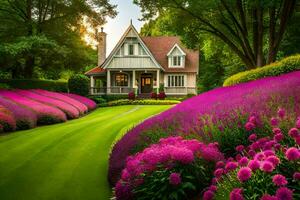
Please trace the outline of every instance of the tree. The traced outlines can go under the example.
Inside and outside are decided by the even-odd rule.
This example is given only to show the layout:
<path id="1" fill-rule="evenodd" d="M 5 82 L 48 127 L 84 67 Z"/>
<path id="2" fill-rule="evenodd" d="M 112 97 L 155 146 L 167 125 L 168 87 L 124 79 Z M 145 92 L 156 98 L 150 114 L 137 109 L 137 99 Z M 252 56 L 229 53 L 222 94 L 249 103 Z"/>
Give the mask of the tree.
<path id="1" fill-rule="evenodd" d="M 38 55 L 37 48 L 26 48 L 26 50 L 16 54 L 18 63 L 10 62 L 6 62 L 3 64 L 13 64 L 9 66 L 15 70 L 22 70 L 25 78 L 32 78 L 35 65 L 44 68 L 50 64 L 43 60 L 49 60 L 47 57 L 53 59 L 52 64 L 56 62 L 56 66 L 70 66 L 75 63 L 75 66 L 78 66 L 77 60 L 84 57 L 90 47 L 88 47 L 80 40 L 80 31 L 82 19 L 85 15 L 94 28 L 105 23 L 107 17 L 112 17 L 116 16 L 115 5 L 110 5 L 109 0 L 91 0 L 87 1 L 75 0 L 0 0 L 0 21 L 1 25 L 0 32 L 0 41 L 2 45 L 2 49 L 12 45 L 18 46 L 21 44 L 26 44 L 26 38 L 30 38 L 31 41 L 36 40 L 34 43 L 41 42 L 40 37 L 44 42 L 49 41 L 56 47 L 55 49 L 46 45 L 39 46 L 48 51 L 46 56 Z M 66 49 L 70 52 L 59 57 L 57 53 L 59 49 Z M 6 61 L 13 54 L 6 54 Z M 87 57 L 82 60 L 87 60 Z M 74 58 L 75 62 L 71 59 Z"/>
<path id="2" fill-rule="evenodd" d="M 249 69 L 262 66 L 268 63 L 274 62 L 289 21 L 294 12 L 296 5 L 296 0 L 212 0 L 208 1 L 204 0 L 159 0 L 155 1 L 147 0 L 134 0 L 134 3 L 138 4 L 142 9 L 144 19 L 150 19 L 162 13 L 171 13 L 172 20 L 179 21 L 182 31 L 187 33 L 196 32 L 202 32 L 207 33 L 222 40 L 241 60 Z M 268 47 L 264 49 L 264 43 L 268 43 Z M 200 43 L 194 43 L 197 45 Z"/>

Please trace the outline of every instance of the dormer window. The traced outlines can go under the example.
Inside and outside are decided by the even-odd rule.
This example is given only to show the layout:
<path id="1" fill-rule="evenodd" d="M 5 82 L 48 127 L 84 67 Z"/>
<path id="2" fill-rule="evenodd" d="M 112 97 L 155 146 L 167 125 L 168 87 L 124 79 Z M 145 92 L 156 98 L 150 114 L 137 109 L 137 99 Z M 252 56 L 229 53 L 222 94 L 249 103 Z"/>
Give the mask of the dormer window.
<path id="1" fill-rule="evenodd" d="M 180 45 L 175 44 L 168 54 L 168 58 L 169 68 L 184 68 L 185 66 L 185 58 L 186 54 L 185 53 L 179 46 Z"/>

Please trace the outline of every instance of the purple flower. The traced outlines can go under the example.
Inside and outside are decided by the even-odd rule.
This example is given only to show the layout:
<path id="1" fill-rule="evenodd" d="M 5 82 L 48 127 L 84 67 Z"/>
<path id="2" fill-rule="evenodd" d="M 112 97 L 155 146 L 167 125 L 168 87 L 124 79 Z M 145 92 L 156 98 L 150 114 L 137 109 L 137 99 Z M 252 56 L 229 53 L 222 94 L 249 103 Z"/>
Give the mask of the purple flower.
<path id="1" fill-rule="evenodd" d="M 286 150 L 288 151 L 285 152 L 285 156 L 288 160 L 293 161 L 300 159 L 300 153 L 298 149 L 294 147 L 292 147 Z"/>
<path id="2" fill-rule="evenodd" d="M 271 125 L 274 126 L 278 126 L 279 122 L 280 121 L 276 118 L 272 117 L 271 120 Z"/>
<path id="3" fill-rule="evenodd" d="M 219 178 L 224 174 L 224 170 L 221 168 L 218 169 L 214 171 L 214 176 L 218 178 Z"/>
<path id="4" fill-rule="evenodd" d="M 250 142 L 254 142 L 257 138 L 257 135 L 255 134 L 251 134 L 248 138 L 248 139 Z"/>
<path id="5" fill-rule="evenodd" d="M 264 194 L 261 198 L 260 200 L 277 200 L 279 199 L 275 196 L 272 196 L 268 194 Z"/>
<path id="6" fill-rule="evenodd" d="M 300 172 L 295 172 L 293 175 L 293 179 L 297 181 L 299 181 L 300 179 Z"/>
<path id="7" fill-rule="evenodd" d="M 279 174 L 275 174 L 277 175 L 274 175 L 272 179 L 273 183 L 277 186 L 284 186 L 288 183 L 286 179 L 283 175 Z"/>
<path id="8" fill-rule="evenodd" d="M 268 161 L 263 161 L 261 164 L 260 169 L 265 172 L 269 173 L 273 171 L 275 168 L 273 164 L 274 163 L 272 163 Z"/>
<path id="9" fill-rule="evenodd" d="M 280 187 L 282 188 L 277 189 L 276 194 L 276 198 L 277 196 L 278 200 L 292 200 L 293 198 L 293 192 L 289 189 L 285 187 Z"/>
<path id="10" fill-rule="evenodd" d="M 276 156 L 270 156 L 268 157 L 267 157 L 266 161 L 268 161 L 272 163 L 275 167 L 280 163 L 280 159 Z"/>
<path id="11" fill-rule="evenodd" d="M 209 188 L 209 190 L 213 191 L 213 192 L 217 191 L 217 186 L 213 185 L 212 184 Z"/>
<path id="12" fill-rule="evenodd" d="M 299 135 L 296 139 L 295 137 L 295 141 L 297 145 L 300 145 L 300 137 Z"/>
<path id="13" fill-rule="evenodd" d="M 244 200 L 244 198 L 242 194 L 242 189 L 238 188 L 236 188 L 232 190 L 230 194 L 230 200 Z"/>
<path id="14" fill-rule="evenodd" d="M 203 200 L 213 200 L 214 196 L 214 192 L 210 190 L 206 190 L 208 191 L 204 192 L 203 196 Z"/>
<path id="15" fill-rule="evenodd" d="M 172 185 L 179 185 L 181 182 L 181 177 L 179 173 L 171 173 L 169 177 L 169 183 Z"/>
<path id="16" fill-rule="evenodd" d="M 132 192 L 131 187 L 124 183 L 121 183 L 120 181 L 118 182 L 117 183 L 115 188 L 115 192 L 116 198 L 118 200 L 131 200 L 133 196 Z"/>
<path id="17" fill-rule="evenodd" d="M 255 124 L 254 124 L 251 122 L 247 122 L 245 126 L 245 129 L 248 131 L 250 131 L 254 129 L 255 128 Z"/>
<path id="18" fill-rule="evenodd" d="M 257 153 L 254 157 L 255 160 L 257 160 L 261 161 L 265 159 L 266 157 L 264 153 L 262 152 Z"/>
<path id="19" fill-rule="evenodd" d="M 279 142 L 283 140 L 284 136 L 282 133 L 277 133 L 276 135 L 275 133 L 274 140 L 277 142 Z"/>
<path id="20" fill-rule="evenodd" d="M 243 151 L 245 147 L 242 145 L 238 145 L 235 149 L 237 150 L 235 151 L 242 152 Z"/>
<path id="21" fill-rule="evenodd" d="M 216 164 L 216 168 L 221 168 L 225 167 L 225 163 L 222 161 L 218 161 Z"/>
<path id="22" fill-rule="evenodd" d="M 238 162 L 240 166 L 247 166 L 248 162 L 248 158 L 246 157 L 242 157 Z"/>
<path id="23" fill-rule="evenodd" d="M 252 172 L 250 168 L 248 167 L 244 167 L 240 168 L 240 169 L 237 174 L 237 176 L 240 181 L 240 182 L 244 182 L 248 180 L 250 177 L 251 179 Z"/>
<path id="24" fill-rule="evenodd" d="M 235 170 L 238 166 L 239 165 L 235 162 L 229 162 L 225 165 L 225 169 L 229 171 Z"/>
<path id="25" fill-rule="evenodd" d="M 256 154 L 257 153 L 253 150 L 249 150 L 248 152 L 249 156 L 254 157 Z"/>
<path id="26" fill-rule="evenodd" d="M 288 133 L 290 137 L 294 138 L 298 137 L 299 133 L 297 128 L 294 128 L 290 129 Z"/>
<path id="27" fill-rule="evenodd" d="M 285 109 L 281 108 L 280 107 L 277 113 L 280 118 L 284 118 L 286 113 Z"/>
<path id="28" fill-rule="evenodd" d="M 257 160 L 250 160 L 249 164 L 248 162 L 248 167 L 253 171 L 254 171 L 260 168 L 260 162 Z"/>

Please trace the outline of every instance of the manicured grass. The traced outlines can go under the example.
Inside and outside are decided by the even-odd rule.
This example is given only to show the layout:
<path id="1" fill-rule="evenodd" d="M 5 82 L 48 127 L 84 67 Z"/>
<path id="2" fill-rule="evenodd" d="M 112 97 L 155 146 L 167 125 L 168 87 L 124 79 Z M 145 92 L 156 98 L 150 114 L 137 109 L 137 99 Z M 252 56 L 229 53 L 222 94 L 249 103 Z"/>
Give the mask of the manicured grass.
<path id="1" fill-rule="evenodd" d="M 0 199 L 5 200 L 9 199 L 14 200 L 42 200 L 49 199 L 74 200 L 78 199 L 83 200 L 88 200 L 92 199 L 103 200 L 109 199 L 111 192 L 107 180 L 107 176 L 108 156 L 111 145 L 117 135 L 126 127 L 129 129 L 134 124 L 150 116 L 163 111 L 171 106 L 127 106 L 100 108 L 89 115 L 80 119 L 70 121 L 62 124 L 40 127 L 35 129 L 13 133 L 0 137 Z"/>

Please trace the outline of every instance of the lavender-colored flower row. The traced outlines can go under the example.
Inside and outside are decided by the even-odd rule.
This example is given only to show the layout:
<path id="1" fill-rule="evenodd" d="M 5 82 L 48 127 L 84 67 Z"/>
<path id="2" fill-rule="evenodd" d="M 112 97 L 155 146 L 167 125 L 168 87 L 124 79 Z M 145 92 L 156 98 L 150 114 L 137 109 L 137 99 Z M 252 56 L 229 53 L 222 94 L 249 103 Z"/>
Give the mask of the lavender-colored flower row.
<path id="1" fill-rule="evenodd" d="M 254 115 L 271 116 L 274 110 L 280 107 L 292 108 L 295 113 L 300 113 L 299 104 L 295 103 L 300 101 L 300 72 L 298 71 L 277 77 L 270 77 L 251 82 L 228 87 L 224 87 L 216 89 L 187 100 L 164 112 L 156 116 L 145 121 L 128 132 L 114 147 L 111 154 L 109 164 L 109 180 L 114 185 L 120 176 L 120 172 L 124 168 L 126 157 L 129 156 L 131 151 L 137 144 L 145 142 L 139 137 L 142 133 L 149 132 L 153 134 L 160 132 L 164 132 L 168 135 L 179 135 L 193 133 L 198 133 L 200 137 L 204 135 L 201 128 L 210 123 L 232 121 L 232 112 L 238 110 L 243 114 L 251 116 Z M 211 121 L 198 120 L 204 116 L 209 116 Z M 289 105 L 292 98 L 295 105 Z"/>

